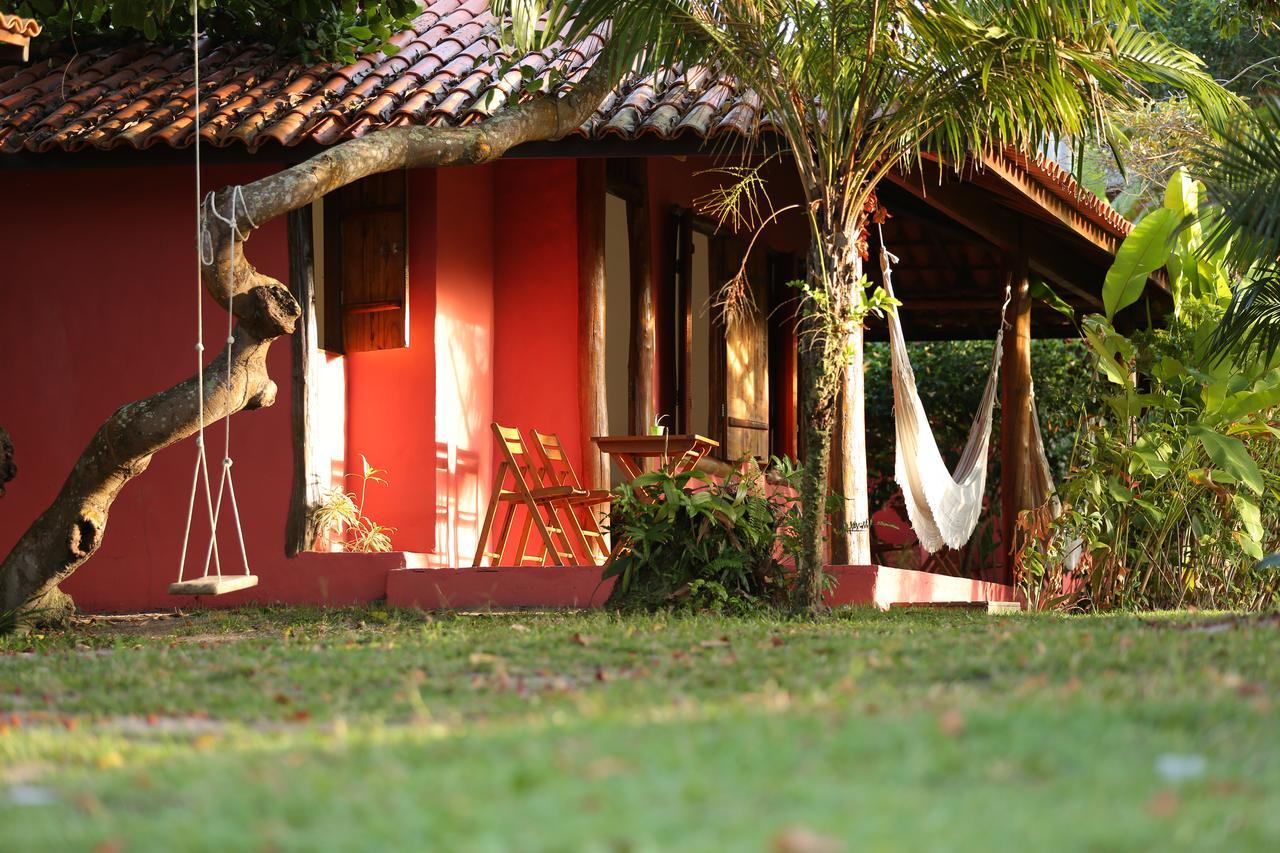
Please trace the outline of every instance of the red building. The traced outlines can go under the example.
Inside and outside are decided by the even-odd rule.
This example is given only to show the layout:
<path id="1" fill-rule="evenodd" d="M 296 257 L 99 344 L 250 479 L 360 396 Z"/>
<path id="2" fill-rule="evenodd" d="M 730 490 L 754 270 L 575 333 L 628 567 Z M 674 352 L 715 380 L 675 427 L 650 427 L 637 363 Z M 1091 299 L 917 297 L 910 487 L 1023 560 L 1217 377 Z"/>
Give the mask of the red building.
<path id="1" fill-rule="evenodd" d="M 578 471 L 593 470 L 590 424 L 605 420 L 611 433 L 635 431 L 661 413 L 677 430 L 718 437 L 725 457 L 796 453 L 795 347 L 785 284 L 800 271 L 808 236 L 799 216 L 771 225 L 747 263 L 758 309 L 754 322 L 729 333 L 706 306 L 715 286 L 738 267 L 748 236 L 701 219 L 696 201 L 723 181 L 715 168 L 758 155 L 770 138 L 747 140 L 753 102 L 727 82 L 696 71 L 621 86 L 583 129 L 563 141 L 525 145 L 498 163 L 479 167 L 416 170 L 371 178 L 256 232 L 245 249 L 259 269 L 315 297 L 303 303 L 314 334 L 276 342 L 269 362 L 280 392 L 274 407 L 233 418 L 236 481 L 257 588 L 218 600 L 335 603 L 375 600 L 455 605 L 584 603 L 595 591 L 598 568 L 469 572 L 495 466 L 489 425 L 493 421 L 560 434 Z M 0 65 L 0 421 L 12 435 L 21 472 L 0 504 L 0 554 L 47 507 L 92 433 L 115 408 L 191 375 L 197 298 L 205 299 L 205 338 L 225 337 L 226 314 L 197 289 L 191 51 L 139 46 L 80 55 L 71 64 Z M 993 154 L 955 174 L 927 159 L 919 172 L 895 174 L 880 196 L 892 213 L 885 241 L 902 259 L 896 281 L 909 338 L 994 337 L 1007 278 L 1040 277 L 1080 309 L 1095 309 L 1104 275 L 1127 223 L 1050 163 L 1014 154 Z M 484 1 L 436 0 L 399 43 L 396 57 L 368 56 L 347 67 L 298 65 L 262 47 L 222 44 L 202 55 L 201 129 L 204 189 L 246 183 L 348 138 L 406 124 L 451 125 L 481 120 L 506 97 L 493 68 Z M 115 503 L 102 549 L 63 586 L 87 610 L 123 610 L 186 604 L 165 592 L 178 573 L 194 446 L 187 440 L 161 453 Z M 359 467 L 362 455 L 390 475 L 368 495 L 367 514 L 395 530 L 391 554 L 307 553 L 292 557 L 306 503 Z M 879 601 L 1006 595 L 973 582 L 885 573 L 863 572 L 842 585 L 842 598 Z M 1023 287 L 1006 357 L 1006 377 L 1030 370 L 1026 335 L 1070 335 L 1063 318 L 1030 302 Z M 799 195 L 788 164 L 780 158 L 769 165 L 770 192 L 778 206 Z M 578 77 L 594 58 L 567 49 L 546 62 Z M 581 329 L 594 311 L 606 319 L 602 350 Z M 587 374 L 604 376 L 603 395 L 583 393 Z M 603 287 L 591 284 L 592 259 L 605 265 Z M 1022 406 L 1029 400 L 1011 379 L 1005 393 Z"/>

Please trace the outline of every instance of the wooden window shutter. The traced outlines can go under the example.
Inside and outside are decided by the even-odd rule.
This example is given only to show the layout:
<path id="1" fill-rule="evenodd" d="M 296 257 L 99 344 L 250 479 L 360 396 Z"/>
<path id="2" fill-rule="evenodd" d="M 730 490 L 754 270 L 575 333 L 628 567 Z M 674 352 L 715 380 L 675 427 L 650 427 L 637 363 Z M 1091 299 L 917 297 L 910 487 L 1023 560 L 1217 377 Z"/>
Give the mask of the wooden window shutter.
<path id="1" fill-rule="evenodd" d="M 326 279 L 337 284 L 340 293 L 342 350 L 349 353 L 405 347 L 408 343 L 408 292 L 406 178 L 403 170 L 371 176 L 339 190 L 326 203 L 326 242 L 333 248 L 326 256 Z"/>

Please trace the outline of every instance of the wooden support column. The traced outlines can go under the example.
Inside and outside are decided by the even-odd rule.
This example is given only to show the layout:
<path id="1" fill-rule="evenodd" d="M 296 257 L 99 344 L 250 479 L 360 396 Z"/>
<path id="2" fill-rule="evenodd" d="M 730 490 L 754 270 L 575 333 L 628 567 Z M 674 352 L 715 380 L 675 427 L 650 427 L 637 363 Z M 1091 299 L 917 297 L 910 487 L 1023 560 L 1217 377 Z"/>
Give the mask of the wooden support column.
<path id="1" fill-rule="evenodd" d="M 867 565 L 871 563 L 868 479 L 866 448 L 864 329 L 860 326 L 850 331 L 848 343 L 849 360 L 846 366 L 833 439 L 833 465 L 837 489 L 845 498 L 841 512 L 834 518 L 831 539 L 831 564 Z M 852 281 L 860 280 L 862 273 L 862 261 L 855 253 Z"/>
<path id="2" fill-rule="evenodd" d="M 310 420 L 311 387 L 310 376 L 311 355 L 317 347 L 317 330 L 312 219 L 312 207 L 308 205 L 288 213 L 287 224 L 290 288 L 302 311 L 295 334 L 291 336 L 292 360 L 291 420 L 292 424 L 293 474 L 290 502 L 286 524 L 286 554 L 291 557 L 314 548 L 316 532 L 308 522 L 309 508 L 319 497 L 312 485 L 309 468 L 312 434 Z"/>
<path id="3" fill-rule="evenodd" d="M 584 158 L 577 161 L 577 205 L 579 280 L 579 375 L 582 454 L 582 475 L 588 489 L 607 489 L 610 483 L 608 461 L 592 441 L 592 436 L 608 434 L 606 363 L 605 194 L 606 190 L 605 160 L 596 158 Z"/>
<path id="4" fill-rule="evenodd" d="M 1013 551 L 1018 513 L 1033 507 L 1030 472 L 1032 463 L 1031 420 L 1032 388 L 1031 359 L 1031 306 L 1026 256 L 1018 256 L 1010 269 L 1011 300 L 1006 318 L 1009 324 L 1005 331 L 1001 368 L 1001 536 L 1003 563 L 1000 580 L 1006 583 L 1013 582 Z"/>
<path id="5" fill-rule="evenodd" d="M 692 303 L 693 246 L 692 237 L 692 210 L 679 209 L 674 216 L 675 225 L 677 294 L 677 400 L 677 418 L 671 429 L 682 434 L 695 432 L 692 424 L 693 394 L 693 321 L 695 308 Z"/>
<path id="6" fill-rule="evenodd" d="M 647 434 L 654 421 L 656 360 L 656 326 L 649 197 L 647 175 L 647 160 L 637 158 L 630 163 L 629 175 L 633 191 L 627 199 L 631 300 L 631 320 L 629 362 L 629 375 L 632 381 L 629 403 L 628 422 L 634 434 Z"/>

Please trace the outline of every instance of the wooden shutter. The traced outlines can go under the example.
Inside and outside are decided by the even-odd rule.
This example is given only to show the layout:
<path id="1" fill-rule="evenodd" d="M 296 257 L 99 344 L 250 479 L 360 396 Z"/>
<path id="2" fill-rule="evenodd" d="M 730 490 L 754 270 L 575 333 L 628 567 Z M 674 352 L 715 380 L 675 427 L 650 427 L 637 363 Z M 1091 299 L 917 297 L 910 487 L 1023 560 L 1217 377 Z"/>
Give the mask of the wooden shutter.
<path id="1" fill-rule="evenodd" d="M 403 170 L 372 176 L 343 188 L 326 200 L 326 283 L 331 294 L 337 289 L 341 312 L 334 312 L 333 320 L 341 324 L 342 350 L 348 353 L 405 347 L 408 343 L 406 179 Z"/>
<path id="2" fill-rule="evenodd" d="M 726 416 L 725 420 L 726 458 L 734 460 L 749 456 L 765 460 L 769 458 L 769 402 L 768 299 L 766 262 L 762 252 L 755 252 L 747 260 L 747 277 L 754 303 L 753 308 L 741 321 L 725 327 Z M 726 272 L 730 275 L 736 274 L 744 249 L 734 240 L 727 255 L 732 264 Z"/>

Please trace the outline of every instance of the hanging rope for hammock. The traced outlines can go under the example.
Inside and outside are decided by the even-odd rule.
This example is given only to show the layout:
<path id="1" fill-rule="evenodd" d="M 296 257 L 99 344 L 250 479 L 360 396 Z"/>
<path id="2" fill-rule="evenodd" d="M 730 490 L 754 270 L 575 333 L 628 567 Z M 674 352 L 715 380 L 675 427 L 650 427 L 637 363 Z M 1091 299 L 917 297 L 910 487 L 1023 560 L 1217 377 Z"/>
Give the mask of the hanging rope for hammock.
<path id="1" fill-rule="evenodd" d="M 224 419 L 225 432 L 221 470 L 215 497 L 210 480 L 206 439 L 203 306 L 204 290 L 201 278 L 202 264 L 213 262 L 214 248 L 209 216 L 229 225 L 231 269 L 235 267 L 237 239 L 243 244 L 245 236 L 237 226 L 237 212 L 243 212 L 252 225 L 240 186 L 233 189 L 228 210 L 224 214 L 216 209 L 213 193 L 202 196 L 200 150 L 200 89 L 199 6 L 197 2 L 193 7 L 194 138 L 197 229 L 196 312 L 197 338 L 197 391 L 199 410 L 196 457 L 177 581 L 169 586 L 169 593 L 175 595 L 217 595 L 256 586 L 259 580 L 250 571 L 232 475 L 231 432 L 231 410 Z M 197 495 L 202 492 L 207 510 L 209 525 L 209 540 L 202 573 L 187 580 L 186 574 Z M 223 575 L 217 540 L 220 522 L 223 517 L 224 497 L 232 515 L 243 569 L 243 573 Z M 232 379 L 232 346 L 234 342 L 233 291 L 228 302 L 226 385 L 230 390 Z"/>
<path id="2" fill-rule="evenodd" d="M 910 521 L 922 546 L 931 554 L 946 546 L 958 549 L 966 544 L 976 528 L 982 509 L 994 403 L 996 398 L 1004 328 L 1004 312 L 1009 303 L 1010 289 L 1006 286 L 1006 296 L 984 391 L 964 448 L 954 472 L 949 470 L 938 448 L 917 390 L 914 373 L 909 360 L 900 320 L 896 311 L 888 312 L 896 438 L 895 477 L 902 489 Z M 886 249 L 881 228 L 880 237 L 880 260 L 883 284 L 887 295 L 893 296 L 891 264 L 900 260 Z"/>

